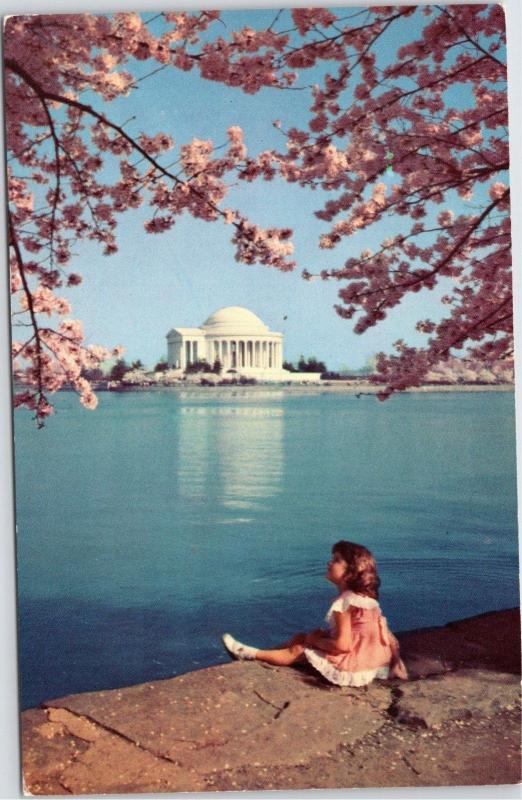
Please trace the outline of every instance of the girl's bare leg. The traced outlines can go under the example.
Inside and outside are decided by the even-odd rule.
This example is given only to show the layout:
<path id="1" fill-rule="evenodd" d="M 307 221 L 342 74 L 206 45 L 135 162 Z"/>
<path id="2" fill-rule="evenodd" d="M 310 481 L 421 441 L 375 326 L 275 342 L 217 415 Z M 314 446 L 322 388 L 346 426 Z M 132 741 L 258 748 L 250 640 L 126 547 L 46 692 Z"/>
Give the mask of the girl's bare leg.
<path id="1" fill-rule="evenodd" d="M 297 643 L 284 648 L 268 650 L 258 650 L 255 655 L 255 660 L 257 660 L 277 666 L 288 666 L 300 661 L 304 660 L 303 651 L 304 653 L 304 644 Z"/>
<path id="2" fill-rule="evenodd" d="M 295 634 L 288 642 L 275 648 L 263 650 L 247 645 L 236 640 L 230 634 L 226 633 L 222 638 L 224 646 L 233 657 L 240 660 L 250 660 L 254 659 L 278 666 L 284 666 L 292 664 L 305 659 L 303 654 L 306 642 L 307 634 L 303 633 Z"/>

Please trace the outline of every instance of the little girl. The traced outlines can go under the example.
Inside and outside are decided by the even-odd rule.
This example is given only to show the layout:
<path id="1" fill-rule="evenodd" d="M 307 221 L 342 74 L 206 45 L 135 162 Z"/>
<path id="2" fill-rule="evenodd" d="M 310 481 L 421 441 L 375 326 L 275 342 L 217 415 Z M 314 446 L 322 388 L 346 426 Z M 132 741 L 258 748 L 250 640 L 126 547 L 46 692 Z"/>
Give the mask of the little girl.
<path id="1" fill-rule="evenodd" d="M 339 594 L 327 613 L 328 630 L 316 629 L 309 633 L 298 633 L 277 649 L 263 650 L 240 643 L 229 634 L 224 634 L 223 643 L 232 656 L 241 660 L 259 660 L 273 665 L 284 666 L 306 661 L 331 683 L 344 686 L 360 686 L 368 684 L 376 678 L 384 679 L 394 677 L 407 680 L 407 671 L 399 655 L 399 644 L 388 628 L 377 601 L 380 582 L 373 556 L 366 547 L 347 541 L 339 541 L 332 547 L 332 557 L 328 563 L 326 578 L 338 588 Z"/>

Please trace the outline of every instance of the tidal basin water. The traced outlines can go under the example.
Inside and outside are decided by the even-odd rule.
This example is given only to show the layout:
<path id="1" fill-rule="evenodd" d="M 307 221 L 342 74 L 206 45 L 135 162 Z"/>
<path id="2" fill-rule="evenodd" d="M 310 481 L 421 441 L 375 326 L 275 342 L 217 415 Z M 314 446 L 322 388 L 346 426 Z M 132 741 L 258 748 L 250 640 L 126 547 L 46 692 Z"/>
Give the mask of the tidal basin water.
<path id="1" fill-rule="evenodd" d="M 382 582 L 381 603 L 393 630 L 441 624 L 462 617 L 518 604 L 514 403 L 513 393 L 406 394 L 382 403 L 369 396 L 297 393 L 256 388 L 231 390 L 224 394 L 210 390 L 101 393 L 98 411 L 86 412 L 71 393 L 57 395 L 57 414 L 39 431 L 27 411 L 15 412 L 15 427 L 21 692 L 23 708 L 69 693 L 115 687 L 163 678 L 227 660 L 219 640 L 224 630 L 253 643 L 274 645 L 294 631 L 319 626 L 334 592 L 323 576 L 332 543 L 344 537 L 366 544 L 376 555 Z"/>

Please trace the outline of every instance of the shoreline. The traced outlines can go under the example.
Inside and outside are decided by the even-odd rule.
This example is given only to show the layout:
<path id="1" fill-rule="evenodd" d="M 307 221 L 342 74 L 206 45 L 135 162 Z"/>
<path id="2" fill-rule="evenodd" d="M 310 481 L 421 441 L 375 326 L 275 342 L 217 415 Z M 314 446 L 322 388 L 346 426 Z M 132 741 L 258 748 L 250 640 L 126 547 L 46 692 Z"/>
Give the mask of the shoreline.
<path id="1" fill-rule="evenodd" d="M 25 786 L 33 795 L 331 788 L 518 784 L 520 780 L 520 612 L 514 608 L 482 614 L 436 627 L 399 633 L 401 653 L 410 671 L 410 681 L 377 681 L 361 689 L 328 685 L 312 670 L 236 661 L 190 672 L 176 677 L 117 689 L 82 693 L 52 700 L 22 713 L 22 749 Z"/>
<path id="2" fill-rule="evenodd" d="M 373 396 L 378 394 L 382 387 L 366 382 L 331 382 L 290 384 L 284 383 L 258 383 L 253 385 L 233 384 L 215 385 L 211 386 L 189 381 L 172 384 L 157 384 L 145 386 L 131 385 L 122 385 L 114 387 L 98 386 L 93 387 L 95 392 L 129 393 L 136 392 L 160 391 L 189 392 L 205 394 L 218 394 L 241 391 L 247 394 L 255 394 L 259 392 L 282 392 L 290 394 L 312 394 L 335 393 L 362 396 L 366 395 Z M 515 392 L 515 384 L 462 384 L 458 385 L 448 384 L 415 386 L 394 394 L 413 394 L 489 392 Z M 59 391 L 75 392 L 69 388 L 64 388 Z"/>

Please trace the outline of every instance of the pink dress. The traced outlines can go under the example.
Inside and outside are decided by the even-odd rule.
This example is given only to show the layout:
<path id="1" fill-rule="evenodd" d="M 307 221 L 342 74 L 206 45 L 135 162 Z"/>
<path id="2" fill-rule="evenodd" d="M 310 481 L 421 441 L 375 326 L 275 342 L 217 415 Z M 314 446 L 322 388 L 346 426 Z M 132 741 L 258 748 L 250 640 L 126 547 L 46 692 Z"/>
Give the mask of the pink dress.
<path id="1" fill-rule="evenodd" d="M 385 618 L 382 614 L 378 602 L 372 598 L 347 591 L 339 596 L 331 606 L 326 616 L 331 634 L 335 632 L 333 617 L 333 611 L 343 612 L 349 610 L 351 615 L 352 645 L 349 652 L 334 654 L 315 648 L 306 647 L 304 653 L 309 663 L 331 683 L 343 686 L 364 686 L 376 678 L 385 679 L 390 676 L 390 667 L 394 667 L 393 674 L 399 677 L 406 677 L 400 673 L 406 670 L 399 658 L 399 647 L 396 639 L 390 632 Z"/>

